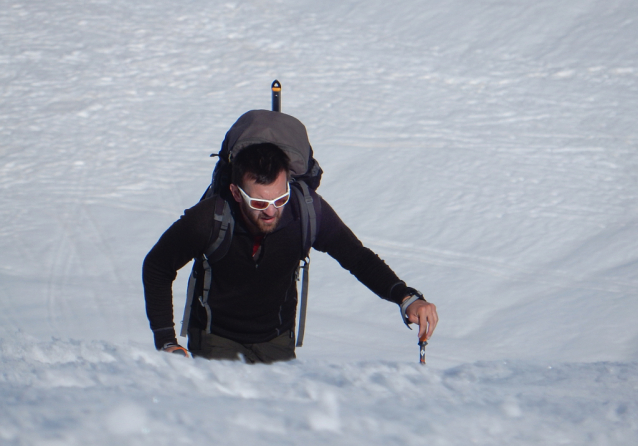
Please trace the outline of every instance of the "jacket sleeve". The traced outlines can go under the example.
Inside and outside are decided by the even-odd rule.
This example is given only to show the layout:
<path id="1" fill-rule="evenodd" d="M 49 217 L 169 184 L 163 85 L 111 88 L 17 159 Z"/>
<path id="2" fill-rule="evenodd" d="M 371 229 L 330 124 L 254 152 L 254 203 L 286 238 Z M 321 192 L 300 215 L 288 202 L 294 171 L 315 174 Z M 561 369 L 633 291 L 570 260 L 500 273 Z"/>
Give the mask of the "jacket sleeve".
<path id="1" fill-rule="evenodd" d="M 373 292 L 383 299 L 400 304 L 405 296 L 406 286 L 405 282 L 401 281 L 388 265 L 371 250 L 363 245 L 354 234 L 342 221 L 336 213 L 323 198 L 317 196 L 321 200 L 320 207 L 320 224 L 316 239 L 313 247 L 318 250 L 327 253 L 338 261 L 341 266 L 352 273 L 356 278 Z"/>
<path id="2" fill-rule="evenodd" d="M 195 257 L 203 252 L 209 240 L 212 226 L 213 211 L 210 200 L 204 200 L 192 208 L 185 211 L 183 216 L 170 226 L 147 255 L 143 263 L 142 275 L 147 316 L 154 334 L 156 348 L 160 349 L 168 342 L 176 342 L 173 318 L 172 284 L 179 270 Z"/>

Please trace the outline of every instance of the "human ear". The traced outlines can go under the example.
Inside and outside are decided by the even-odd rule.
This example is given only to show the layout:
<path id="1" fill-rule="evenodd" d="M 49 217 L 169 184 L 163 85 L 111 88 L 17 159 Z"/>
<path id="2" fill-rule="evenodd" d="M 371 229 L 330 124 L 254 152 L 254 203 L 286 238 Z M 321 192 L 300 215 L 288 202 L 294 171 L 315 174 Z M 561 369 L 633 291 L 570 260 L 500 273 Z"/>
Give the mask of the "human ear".
<path id="1" fill-rule="evenodd" d="M 236 202 L 241 203 L 242 201 L 242 197 L 240 192 L 237 186 L 236 185 L 231 183 L 229 187 L 232 195 Z"/>

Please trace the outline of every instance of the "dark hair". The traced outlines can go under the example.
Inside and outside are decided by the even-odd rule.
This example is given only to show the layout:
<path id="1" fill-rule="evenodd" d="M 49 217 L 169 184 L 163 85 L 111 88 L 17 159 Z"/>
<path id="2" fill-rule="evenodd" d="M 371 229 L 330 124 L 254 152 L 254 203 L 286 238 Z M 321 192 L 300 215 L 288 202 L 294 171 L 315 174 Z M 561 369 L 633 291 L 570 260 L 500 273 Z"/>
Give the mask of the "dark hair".
<path id="1" fill-rule="evenodd" d="M 262 143 L 248 146 L 240 151 L 232 160 L 232 183 L 241 187 L 245 177 L 247 176 L 258 184 L 272 184 L 283 170 L 289 178 L 290 173 L 290 161 L 287 155 L 276 145 L 269 143 Z"/>

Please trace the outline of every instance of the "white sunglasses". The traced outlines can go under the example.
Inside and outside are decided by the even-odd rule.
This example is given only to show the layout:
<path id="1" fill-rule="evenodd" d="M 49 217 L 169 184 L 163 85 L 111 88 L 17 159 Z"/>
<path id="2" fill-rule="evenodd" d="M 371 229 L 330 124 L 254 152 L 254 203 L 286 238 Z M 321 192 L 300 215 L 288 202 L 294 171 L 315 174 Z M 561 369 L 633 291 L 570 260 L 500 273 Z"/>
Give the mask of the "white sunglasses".
<path id="1" fill-rule="evenodd" d="M 280 208 L 286 204 L 289 201 L 290 193 L 289 183 L 287 183 L 287 192 L 281 196 L 276 198 L 272 200 L 260 199 L 250 197 L 241 187 L 237 186 L 243 197 L 246 201 L 250 208 L 254 210 L 262 211 L 267 209 L 271 204 L 276 208 Z"/>

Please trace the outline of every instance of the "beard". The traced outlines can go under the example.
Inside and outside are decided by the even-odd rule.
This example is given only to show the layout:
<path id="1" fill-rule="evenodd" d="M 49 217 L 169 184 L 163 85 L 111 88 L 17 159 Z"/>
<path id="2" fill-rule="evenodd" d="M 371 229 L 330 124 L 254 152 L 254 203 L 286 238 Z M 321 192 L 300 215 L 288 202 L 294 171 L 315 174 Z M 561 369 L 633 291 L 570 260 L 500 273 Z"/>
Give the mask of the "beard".
<path id="1" fill-rule="evenodd" d="M 265 214 L 261 211 L 256 211 L 247 206 L 244 202 L 241 205 L 242 213 L 252 229 L 256 230 L 258 234 L 265 235 L 273 232 L 276 228 L 282 215 L 283 207 L 278 209 L 274 216 L 269 219 L 264 219 Z"/>

